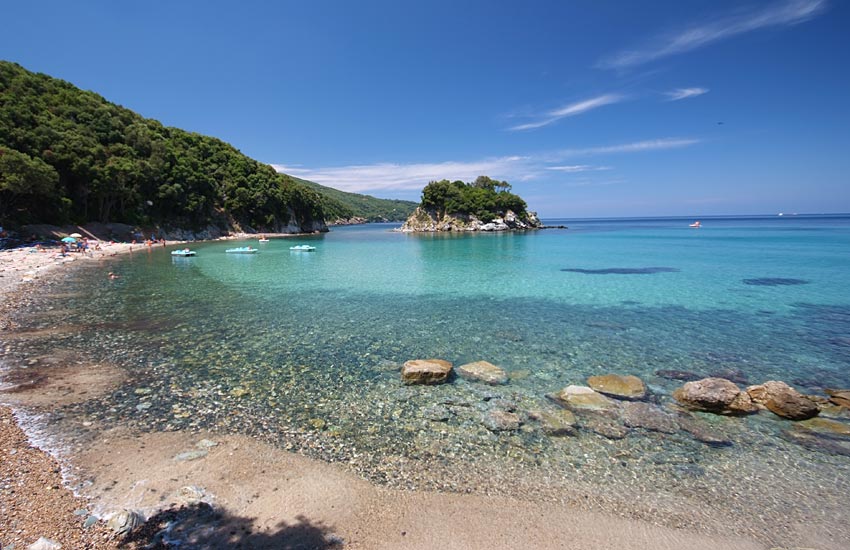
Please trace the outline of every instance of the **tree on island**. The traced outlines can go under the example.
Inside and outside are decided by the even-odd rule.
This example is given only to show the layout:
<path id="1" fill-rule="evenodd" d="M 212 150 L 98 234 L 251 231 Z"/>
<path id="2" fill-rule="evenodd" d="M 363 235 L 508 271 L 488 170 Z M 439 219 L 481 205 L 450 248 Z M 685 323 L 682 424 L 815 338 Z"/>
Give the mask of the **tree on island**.
<path id="1" fill-rule="evenodd" d="M 489 222 L 498 217 L 503 217 L 508 211 L 512 211 L 521 219 L 525 219 L 527 215 L 527 206 L 525 201 L 520 197 L 510 192 L 512 188 L 508 182 L 495 180 L 487 176 L 478 176 L 474 182 L 468 183 L 458 180 L 452 182 L 448 180 L 432 181 L 423 189 L 421 204 L 423 208 L 436 212 L 438 218 L 457 215 L 473 215 L 484 223 Z"/>

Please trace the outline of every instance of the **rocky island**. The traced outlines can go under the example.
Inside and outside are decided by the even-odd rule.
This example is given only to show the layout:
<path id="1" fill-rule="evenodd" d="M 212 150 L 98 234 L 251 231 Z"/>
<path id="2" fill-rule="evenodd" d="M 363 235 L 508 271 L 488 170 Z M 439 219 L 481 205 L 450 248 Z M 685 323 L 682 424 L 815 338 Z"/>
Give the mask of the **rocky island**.
<path id="1" fill-rule="evenodd" d="M 535 213 L 528 211 L 525 201 L 520 197 L 510 192 L 512 186 L 504 181 L 494 180 L 486 176 L 480 176 L 472 183 L 443 180 L 429 183 L 423 190 L 421 203 L 406 221 L 399 230 L 405 232 L 470 231 L 497 231 L 537 229 L 544 227 Z"/>

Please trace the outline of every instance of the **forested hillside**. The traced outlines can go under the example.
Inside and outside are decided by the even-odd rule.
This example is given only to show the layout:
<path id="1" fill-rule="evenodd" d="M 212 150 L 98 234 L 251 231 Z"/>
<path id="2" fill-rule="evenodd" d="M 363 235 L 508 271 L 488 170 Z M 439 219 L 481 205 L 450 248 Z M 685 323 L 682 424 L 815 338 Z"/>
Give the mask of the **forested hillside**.
<path id="1" fill-rule="evenodd" d="M 321 185 L 314 182 L 297 178 L 293 176 L 293 180 L 317 191 L 327 198 L 325 209 L 328 221 L 358 217 L 371 222 L 384 221 L 403 221 L 413 212 L 418 204 L 411 201 L 387 199 L 380 199 L 372 196 L 342 191 Z"/>
<path id="2" fill-rule="evenodd" d="M 340 210 L 341 206 L 288 176 L 276 173 L 270 166 L 254 161 L 219 139 L 168 127 L 111 103 L 95 93 L 79 89 L 64 81 L 28 71 L 16 64 L 0 61 L 0 224 L 115 222 L 172 227 L 195 228 L 210 226 L 268 231 L 295 230 L 310 231 L 323 228 L 327 210 Z"/>

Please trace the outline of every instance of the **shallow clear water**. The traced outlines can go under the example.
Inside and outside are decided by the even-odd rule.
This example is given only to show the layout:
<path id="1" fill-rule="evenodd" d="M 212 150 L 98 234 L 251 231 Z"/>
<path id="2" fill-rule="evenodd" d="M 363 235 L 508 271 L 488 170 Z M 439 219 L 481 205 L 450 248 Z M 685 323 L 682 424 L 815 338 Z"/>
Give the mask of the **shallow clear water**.
<path id="1" fill-rule="evenodd" d="M 779 378 L 810 394 L 827 387 L 850 387 L 850 217 L 783 217 L 703 219 L 703 228 L 691 229 L 685 219 L 548 221 L 570 225 L 570 229 L 507 234 L 413 235 L 391 232 L 391 225 L 344 226 L 322 236 L 271 240 L 255 256 L 224 254 L 233 242 L 195 244 L 196 258 L 172 258 L 166 249 L 140 250 L 107 266 L 83 266 L 84 273 L 41 297 L 25 328 L 78 327 L 41 340 L 30 337 L 13 355 L 21 362 L 48 354 L 58 346 L 117 363 L 131 372 L 130 382 L 107 398 L 65 407 L 59 416 L 67 427 L 84 419 L 101 427 L 127 421 L 141 429 L 215 429 L 247 433 L 327 460 L 344 461 L 369 478 L 397 485 L 461 490 L 484 487 L 509 493 L 542 494 L 542 487 L 564 496 L 567 487 L 584 487 L 612 509 L 635 494 L 652 495 L 652 509 L 670 512 L 686 502 L 710 515 L 745 513 L 765 483 L 781 483 L 796 491 L 813 490 L 827 480 L 848 479 L 850 460 L 841 450 L 805 448 L 786 436 L 791 424 L 766 413 L 740 420 L 696 414 L 697 420 L 727 436 L 731 446 L 708 446 L 685 434 L 632 428 L 624 438 L 610 439 L 588 428 L 571 437 L 547 437 L 533 420 L 535 413 L 555 408 L 546 396 L 569 384 L 584 384 L 587 376 L 611 372 L 638 375 L 650 386 L 655 404 L 668 408 L 672 391 L 682 383 L 656 372 L 678 370 L 703 377 L 720 371 L 744 384 Z M 404 387 L 397 370 L 406 359 L 444 358 L 456 364 L 486 359 L 511 373 L 511 383 L 496 389 L 461 380 L 439 387 Z M 493 408 L 517 410 L 525 422 L 519 431 L 491 432 L 481 420 Z M 787 501 L 763 502 L 763 516 L 742 520 L 742 530 L 771 531 L 771 517 L 788 517 Z M 797 506 L 798 523 L 833 506 L 845 520 L 838 487 L 815 503 Z M 733 502 L 699 493 L 700 487 L 733 482 L 741 495 Z M 316 252 L 289 251 L 296 244 L 314 244 Z M 120 272 L 121 279 L 107 280 L 106 270 Z"/>

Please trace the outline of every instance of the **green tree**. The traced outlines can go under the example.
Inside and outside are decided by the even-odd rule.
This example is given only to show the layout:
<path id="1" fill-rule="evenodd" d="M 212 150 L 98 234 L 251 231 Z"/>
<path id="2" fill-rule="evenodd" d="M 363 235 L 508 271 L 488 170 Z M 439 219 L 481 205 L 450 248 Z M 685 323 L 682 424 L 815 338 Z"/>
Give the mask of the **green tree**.
<path id="1" fill-rule="evenodd" d="M 57 187 L 59 177 L 55 169 L 39 158 L 33 158 L 26 154 L 7 147 L 0 147 L 0 218 L 5 219 L 24 218 L 43 211 L 45 201 L 52 202 L 58 198 Z"/>

